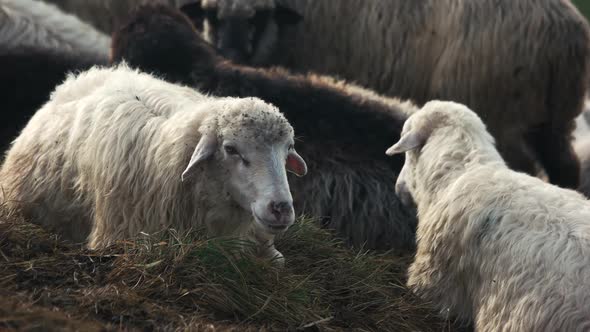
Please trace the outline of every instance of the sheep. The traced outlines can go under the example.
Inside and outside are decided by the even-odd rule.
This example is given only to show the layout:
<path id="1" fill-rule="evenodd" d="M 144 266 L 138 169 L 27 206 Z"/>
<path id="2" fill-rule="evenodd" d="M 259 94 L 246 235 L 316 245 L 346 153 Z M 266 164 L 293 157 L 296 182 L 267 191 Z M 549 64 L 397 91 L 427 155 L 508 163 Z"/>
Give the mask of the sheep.
<path id="1" fill-rule="evenodd" d="M 408 272 L 408 286 L 416 293 L 439 307 L 442 312 L 474 324 L 476 331 L 590 331 L 590 203 L 580 194 L 572 190 L 560 188 L 523 173 L 510 170 L 495 147 L 493 138 L 488 132 L 482 120 L 472 111 L 462 104 L 435 100 L 427 103 L 405 121 L 400 140 L 385 152 L 389 155 L 405 153 L 406 159 L 396 183 L 396 190 L 405 203 L 416 203 L 418 211 L 417 252 Z"/>
<path id="2" fill-rule="evenodd" d="M 498 149 L 513 169 L 536 175 L 540 163 L 551 183 L 574 189 L 578 183 L 579 162 L 572 149 L 570 140 L 575 118 L 580 112 L 589 79 L 590 33 L 586 20 L 568 0 L 499 0 L 495 1 L 435 0 L 422 1 L 386 0 L 367 1 L 363 0 L 276 0 L 277 4 L 303 15 L 302 23 L 279 31 L 271 25 L 254 26 L 257 35 L 273 35 L 266 38 L 269 42 L 256 44 L 241 40 L 231 22 L 212 15 L 202 15 L 204 35 L 225 54 L 242 55 L 241 62 L 257 65 L 281 65 L 293 70 L 337 75 L 384 94 L 414 101 L 419 106 L 431 99 L 446 99 L 464 103 L 480 115 L 497 141 Z M 240 16 L 240 12 L 231 15 L 232 3 L 258 3 L 259 0 L 209 0 L 229 17 Z M 272 11 L 272 6 L 257 11 Z"/>
<path id="3" fill-rule="evenodd" d="M 70 241 L 78 242 L 87 241 L 88 248 L 95 249 L 107 246 L 115 241 L 171 227 L 180 231 L 205 227 L 208 236 L 229 236 L 257 241 L 262 257 L 277 257 L 280 263 L 283 257 L 273 246 L 274 235 L 282 234 L 294 221 L 294 212 L 285 169 L 302 176 L 307 173 L 306 163 L 294 149 L 293 128 L 275 107 L 256 98 L 218 98 L 206 96 L 190 88 L 171 84 L 121 65 L 113 68 L 94 67 L 78 75 L 72 75 L 52 93 L 50 101 L 36 113 L 13 144 L 0 171 L 0 177 L 8 206 L 33 221 L 53 229 Z"/>
<path id="4" fill-rule="evenodd" d="M 91 27 L 72 16 L 62 12 L 54 6 L 32 0 L 1 0 L 0 5 L 0 63 L 3 69 L 0 73 L 0 80 L 7 83 L 7 88 L 1 90 L 0 97 L 3 101 L 4 109 L 0 129 L 0 153 L 4 152 L 35 111 L 47 100 L 52 90 L 65 79 L 67 72 L 87 69 L 96 64 L 108 65 L 110 37 L 96 31 Z"/>
<path id="5" fill-rule="evenodd" d="M 161 76 L 170 81 L 185 84 L 214 95 L 239 97 L 254 96 L 276 105 L 284 114 L 298 133 L 302 142 L 300 150 L 314 172 L 305 178 L 291 182 L 297 211 L 319 218 L 320 225 L 334 230 L 348 245 L 376 249 L 414 250 L 415 245 L 415 212 L 400 205 L 391 179 L 396 177 L 403 163 L 403 159 L 391 160 L 383 155 L 383 150 L 388 147 L 392 136 L 398 136 L 404 121 L 415 108 L 413 104 L 379 96 L 360 87 L 317 75 L 292 75 L 282 69 L 257 69 L 231 63 L 216 55 L 214 49 L 200 38 L 187 18 L 178 11 L 164 6 L 147 6 L 140 9 L 121 29 L 114 33 L 111 54 L 115 63 L 124 59 L 129 65 Z M 174 57 L 168 56 L 173 49 Z"/>

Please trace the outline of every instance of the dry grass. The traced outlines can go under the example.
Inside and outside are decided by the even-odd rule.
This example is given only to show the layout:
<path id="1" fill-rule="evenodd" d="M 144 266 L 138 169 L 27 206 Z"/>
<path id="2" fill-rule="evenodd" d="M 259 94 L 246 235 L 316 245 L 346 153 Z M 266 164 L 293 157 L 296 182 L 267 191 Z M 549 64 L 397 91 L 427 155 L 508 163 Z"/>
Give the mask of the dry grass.
<path id="1" fill-rule="evenodd" d="M 277 269 L 269 263 L 238 252 L 238 242 L 230 239 L 203 239 L 198 233 L 178 234 L 173 230 L 120 243 L 100 252 L 90 252 L 78 246 L 68 245 L 33 225 L 20 220 L 16 215 L 0 209 L 0 329 L 37 330 L 205 330 L 209 331 L 280 330 L 331 330 L 450 331 L 453 326 L 436 318 L 428 306 L 410 294 L 403 285 L 408 258 L 347 249 L 334 239 L 329 232 L 319 229 L 309 220 L 300 220 L 276 245 L 288 260 L 285 269 Z"/>

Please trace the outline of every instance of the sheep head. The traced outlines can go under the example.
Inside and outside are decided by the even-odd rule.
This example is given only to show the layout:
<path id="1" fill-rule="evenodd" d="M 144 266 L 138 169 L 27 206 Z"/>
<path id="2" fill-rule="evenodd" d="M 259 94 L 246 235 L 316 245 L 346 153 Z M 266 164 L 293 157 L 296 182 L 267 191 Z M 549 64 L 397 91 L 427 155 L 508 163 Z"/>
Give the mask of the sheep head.
<path id="1" fill-rule="evenodd" d="M 399 141 L 386 150 L 386 154 L 391 156 L 396 154 L 405 153 L 405 161 L 396 183 L 396 193 L 404 205 L 413 205 L 416 197 L 418 181 L 426 182 L 424 174 L 437 172 L 435 165 L 440 162 L 444 164 L 443 158 L 448 155 L 460 157 L 469 153 L 467 146 L 460 143 L 453 144 L 454 137 L 459 137 L 467 142 L 482 141 L 486 145 L 481 148 L 493 148 L 493 139 L 486 130 L 485 126 L 479 117 L 464 105 L 452 102 L 438 101 L 432 101 L 425 104 L 421 109 L 410 116 L 404 124 Z M 432 147 L 427 155 L 423 156 L 424 152 L 431 143 Z M 418 169 L 418 160 L 423 164 Z M 444 140 L 441 145 L 440 138 Z"/>
<path id="2" fill-rule="evenodd" d="M 294 148 L 294 133 L 290 124 L 276 108 L 256 98 L 237 99 L 233 98 L 224 98 L 219 101 L 220 110 L 205 121 L 201 128 L 201 138 L 182 177 L 183 180 L 190 176 L 203 161 L 212 160 L 210 167 L 214 167 L 224 176 L 224 189 L 236 203 L 246 210 L 251 212 L 257 225 L 266 233 L 277 234 L 286 230 L 294 221 L 293 201 L 287 179 L 287 170 L 303 177 L 307 172 L 306 163 Z"/>
<path id="3" fill-rule="evenodd" d="M 183 12 L 189 16 L 195 25 L 201 32 L 204 38 L 210 43 L 225 57 L 237 63 L 260 64 L 268 63 L 279 41 L 282 27 L 297 24 L 303 17 L 293 9 L 281 4 L 280 0 L 202 0 L 198 1 L 182 0 L 176 0 L 184 3 L 179 5 Z"/>

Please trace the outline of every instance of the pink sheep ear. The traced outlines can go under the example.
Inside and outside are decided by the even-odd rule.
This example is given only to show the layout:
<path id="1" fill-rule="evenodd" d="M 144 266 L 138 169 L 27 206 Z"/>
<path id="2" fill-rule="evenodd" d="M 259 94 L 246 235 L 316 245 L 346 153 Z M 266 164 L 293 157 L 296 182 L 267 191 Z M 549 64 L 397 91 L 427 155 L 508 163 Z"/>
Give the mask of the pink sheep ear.
<path id="1" fill-rule="evenodd" d="M 417 131 L 410 131 L 401 137 L 399 141 L 388 149 L 386 150 L 386 154 L 390 156 L 397 154 L 402 153 L 413 150 L 420 147 L 425 143 L 426 139 L 424 135 Z"/>
<path id="2" fill-rule="evenodd" d="M 190 161 L 188 165 L 184 171 L 181 176 L 182 181 L 191 176 L 197 165 L 203 161 L 209 159 L 213 155 L 217 148 L 217 138 L 215 134 L 210 133 L 202 136 L 193 153 L 191 157 Z"/>
<path id="3" fill-rule="evenodd" d="M 300 155 L 293 149 L 291 149 L 287 157 L 286 163 L 286 167 L 287 171 L 291 172 L 300 177 L 301 177 L 307 174 L 307 167 L 306 163 Z"/>

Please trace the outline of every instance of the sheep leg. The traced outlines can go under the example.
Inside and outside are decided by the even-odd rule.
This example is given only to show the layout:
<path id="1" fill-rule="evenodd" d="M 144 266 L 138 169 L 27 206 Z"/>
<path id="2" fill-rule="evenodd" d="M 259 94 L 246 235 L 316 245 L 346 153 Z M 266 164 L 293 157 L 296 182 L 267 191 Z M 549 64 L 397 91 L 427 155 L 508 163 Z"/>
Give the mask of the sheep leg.
<path id="1" fill-rule="evenodd" d="M 566 188 L 574 189 L 578 187 L 580 174 L 580 163 L 571 143 L 571 137 L 569 128 L 573 128 L 573 122 L 567 127 L 562 127 L 558 128 L 554 126 L 546 125 L 531 133 L 529 141 L 545 171 L 549 179 L 550 183 Z"/>

